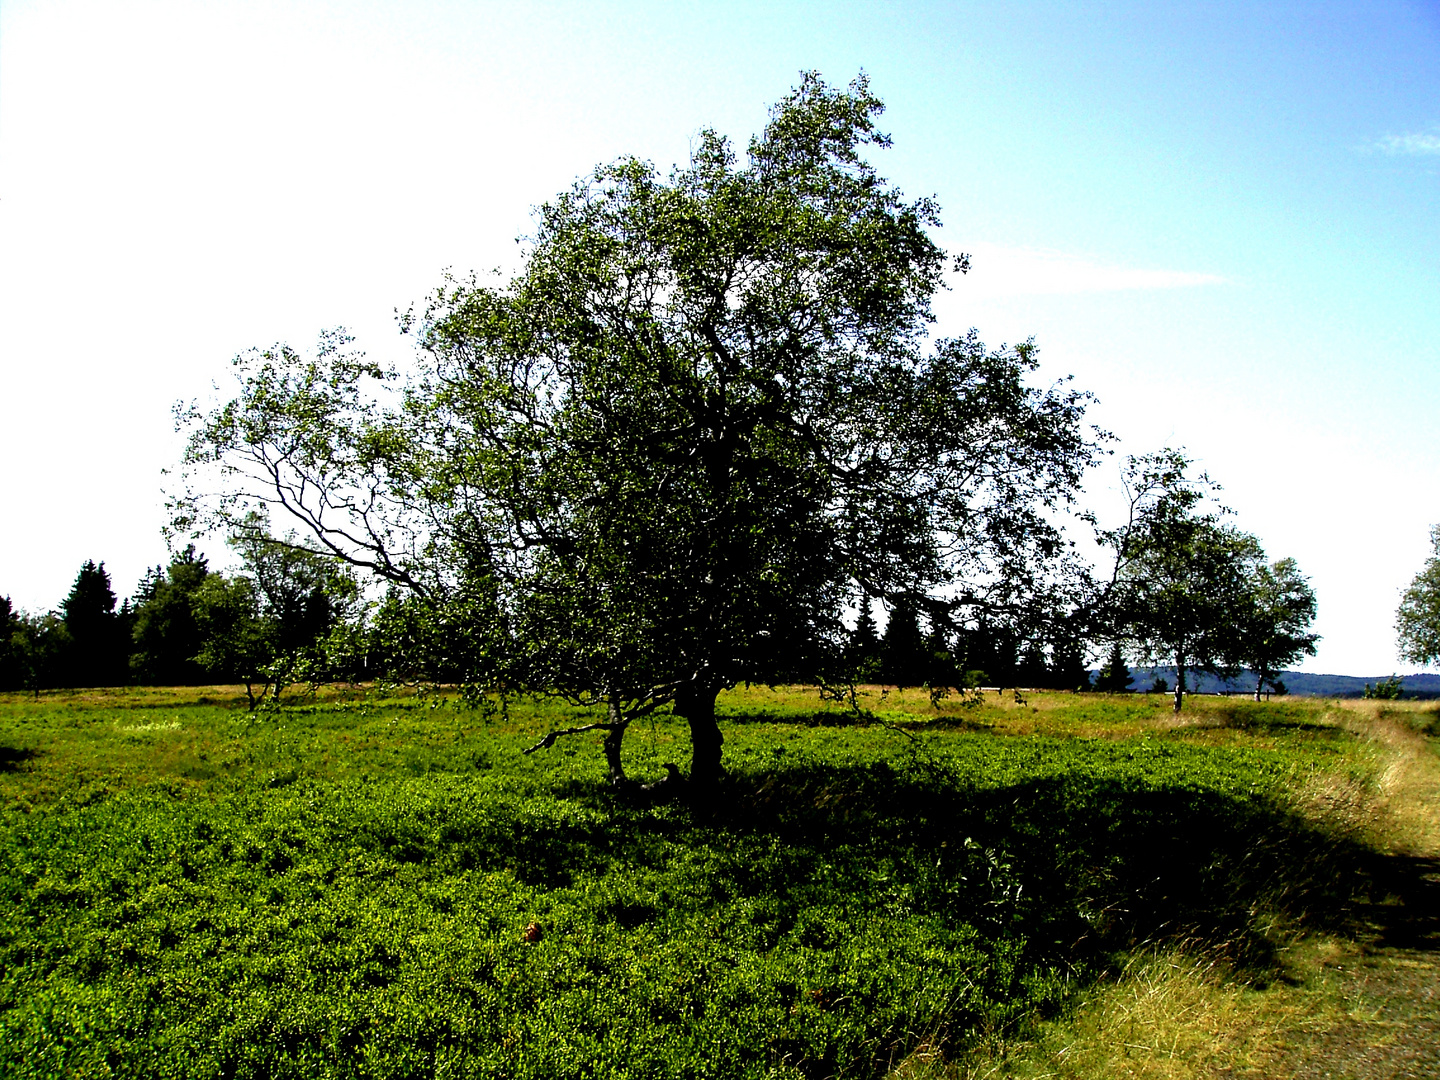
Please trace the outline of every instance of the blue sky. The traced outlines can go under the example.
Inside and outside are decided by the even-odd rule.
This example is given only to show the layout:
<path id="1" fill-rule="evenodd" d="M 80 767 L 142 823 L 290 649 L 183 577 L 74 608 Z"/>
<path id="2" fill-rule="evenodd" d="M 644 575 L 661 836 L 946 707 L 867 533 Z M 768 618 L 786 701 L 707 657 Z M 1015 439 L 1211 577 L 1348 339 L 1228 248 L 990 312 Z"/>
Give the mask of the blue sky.
<path id="1" fill-rule="evenodd" d="M 1399 592 L 1428 555 L 1427 527 L 1440 520 L 1440 453 L 1432 423 L 1440 383 L 1440 4 L 847 4 L 115 3 L 7 0 L 0 15 L 0 593 L 33 610 L 57 604 L 84 558 L 104 559 L 122 592 L 165 556 L 160 471 L 179 456 L 169 406 L 206 393 L 236 352 L 281 340 L 307 347 L 321 328 L 346 324 L 374 356 L 403 358 L 392 312 L 424 297 L 444 271 L 513 266 L 531 209 L 598 163 L 631 152 L 665 166 L 685 159 L 697 131 L 711 125 L 742 143 L 805 68 L 842 83 L 863 69 L 884 101 L 894 145 L 877 163 L 909 195 L 935 194 L 944 209 L 943 245 L 973 254 L 974 269 L 937 303 L 941 334 L 976 326 L 991 343 L 1035 337 L 1048 376 L 1070 375 L 1101 399 L 1093 414 L 1131 453 L 1182 444 L 1225 488 L 1226 500 L 1273 557 L 1295 556 L 1317 590 L 1323 644 L 1308 670 L 1381 675 L 1397 668 L 1391 624 Z M 1113 506 L 1115 465 L 1092 478 L 1090 502 Z"/>

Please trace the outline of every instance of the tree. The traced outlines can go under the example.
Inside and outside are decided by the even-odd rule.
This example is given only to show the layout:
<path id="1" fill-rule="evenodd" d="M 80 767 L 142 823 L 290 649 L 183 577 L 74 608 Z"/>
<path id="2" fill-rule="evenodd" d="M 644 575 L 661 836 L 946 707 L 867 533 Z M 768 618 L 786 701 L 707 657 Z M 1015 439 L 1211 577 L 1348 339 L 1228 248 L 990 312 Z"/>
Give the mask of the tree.
<path id="1" fill-rule="evenodd" d="M 32 615 L 21 612 L 13 615 L 10 645 L 12 671 L 18 675 L 18 685 L 32 691 L 38 699 L 41 689 L 62 685 L 66 680 L 67 668 L 66 661 L 73 648 L 73 641 L 63 620 L 54 612 Z"/>
<path id="2" fill-rule="evenodd" d="M 1402 596 L 1395 623 L 1399 646 L 1399 659 L 1412 663 L 1428 665 L 1440 662 L 1440 525 L 1431 528 L 1430 536 L 1433 553 Z"/>
<path id="3" fill-rule="evenodd" d="M 1303 656 L 1314 656 L 1319 636 L 1307 630 L 1316 616 L 1316 600 L 1307 580 L 1299 571 L 1294 559 L 1286 558 L 1269 565 L 1261 559 L 1251 567 L 1249 585 L 1249 609 L 1242 625 L 1239 655 L 1256 676 L 1255 700 L 1259 700 L 1267 683 L 1278 690 L 1280 684 L 1275 679 L 1276 673 Z"/>
<path id="4" fill-rule="evenodd" d="M 921 632 L 915 606 L 903 599 L 890 612 L 880 646 L 882 680 L 900 688 L 918 686 L 928 683 L 930 664 L 925 639 Z"/>
<path id="5" fill-rule="evenodd" d="M 207 674 L 196 658 L 204 644 L 195 619 L 193 598 L 210 574 L 207 560 L 190 544 L 173 558 L 168 568 L 155 567 L 144 576 L 136 593 L 135 620 L 132 636 L 134 650 L 130 662 L 136 678 L 147 685 L 192 685 L 202 682 Z"/>
<path id="6" fill-rule="evenodd" d="M 1045 689 L 1050 687 L 1051 670 L 1046 660 L 1042 644 L 1038 641 L 1030 641 L 1024 648 L 1021 654 L 1015 677 L 1016 685 L 1029 689 Z"/>
<path id="7" fill-rule="evenodd" d="M 254 627 L 239 623 L 252 637 L 256 656 L 267 653 L 258 670 L 267 677 L 273 697 L 278 698 L 287 684 L 302 679 L 316 680 L 330 674 L 324 642 L 342 623 L 358 618 L 361 591 L 351 568 L 338 559 L 304 550 L 293 534 L 282 539 L 269 536 L 266 521 L 253 519 L 231 542 L 243 559 L 244 573 L 237 581 L 246 581 L 254 613 Z"/>
<path id="8" fill-rule="evenodd" d="M 193 658 L 209 677 L 218 682 L 238 681 L 245 686 L 250 712 L 255 710 L 270 683 L 267 667 L 274 661 L 276 646 L 273 624 L 261 614 L 258 594 L 253 579 L 240 575 L 230 577 L 212 572 L 205 577 L 189 598 L 198 636 L 199 650 Z M 263 685 L 258 699 L 254 689 L 257 682 Z"/>
<path id="9" fill-rule="evenodd" d="M 288 684 L 303 680 L 316 681 L 332 675 L 334 667 L 328 646 L 331 635 L 346 621 L 358 621 L 360 592 L 351 568 L 331 557 L 314 554 L 297 547 L 294 536 L 279 540 L 269 536 L 262 519 L 250 519 L 248 532 L 231 542 L 243 560 L 243 571 L 232 576 L 210 572 L 188 597 L 200 644 L 194 659 L 211 678 L 243 682 L 251 711 L 267 696 L 276 702 Z"/>
<path id="10" fill-rule="evenodd" d="M 745 161 L 713 130 L 700 133 L 690 163 L 665 176 L 633 157 L 604 166 L 540 209 L 520 274 L 506 284 L 449 279 L 420 314 L 402 320 L 421 346 L 415 370 L 405 379 L 350 352 L 344 335 L 325 336 L 314 360 L 283 347 L 238 357 L 239 396 L 209 412 L 190 410 L 185 489 L 174 499 L 176 529 L 243 528 L 244 513 L 261 506 L 302 525 L 308 548 L 371 570 L 469 626 L 475 643 L 466 677 L 605 706 L 605 719 L 547 736 L 536 748 L 578 731 L 602 730 L 612 782 L 625 784 L 620 741 L 633 719 L 668 705 L 691 726 L 691 783 L 707 790 L 720 775 L 722 738 L 713 711 L 721 688 L 776 676 L 780 641 L 788 670 L 803 662 L 816 678 L 846 677 L 844 609 L 860 600 L 906 601 L 927 615 L 1023 609 L 1048 567 L 1067 554 L 1051 512 L 1069 504 L 1096 450 L 1082 423 L 1086 397 L 1064 385 L 1035 389 L 1032 346 L 987 350 L 974 334 L 926 345 L 931 300 L 948 259 L 927 232 L 939 223 L 933 200 L 908 201 L 877 174 L 864 153 L 890 145 L 874 124 L 882 106 L 862 76 L 842 91 L 808 73 L 749 145 Z"/>
<path id="11" fill-rule="evenodd" d="M 1176 668 L 1174 711 L 1181 711 L 1188 671 L 1197 669 L 1232 678 L 1244 663 L 1244 633 L 1253 606 L 1250 588 L 1253 568 L 1265 558 L 1257 540 L 1222 521 L 1227 509 L 1208 509 L 1207 500 L 1218 488 L 1204 475 L 1189 477 L 1190 463 L 1181 451 L 1169 450 L 1128 460 L 1123 481 L 1130 505 L 1127 524 L 1101 536 L 1116 553 L 1112 598 L 1118 626 L 1148 660 L 1172 661 Z"/>
<path id="12" fill-rule="evenodd" d="M 20 689 L 26 686 L 24 667 L 22 613 L 14 608 L 10 597 L 0 597 L 0 690 Z"/>
<path id="13" fill-rule="evenodd" d="M 1090 689 L 1090 678 L 1086 662 L 1086 651 L 1080 642 L 1070 638 L 1063 638 L 1052 645 L 1051 653 L 1050 680 L 1052 688 L 1070 691 L 1086 691 Z"/>
<path id="14" fill-rule="evenodd" d="M 61 605 L 61 613 L 70 641 L 61 662 L 63 671 L 59 678 L 68 686 L 114 686 L 128 682 L 128 642 L 125 638 L 126 622 L 116 610 L 117 601 L 105 564 L 87 560 L 80 569 L 69 593 Z"/>
<path id="15" fill-rule="evenodd" d="M 879 681 L 881 668 L 881 641 L 876 622 L 870 608 L 869 601 L 867 597 L 861 604 L 855 627 L 851 633 L 847 653 L 847 658 L 854 680 L 862 683 Z"/>
<path id="16" fill-rule="evenodd" d="M 1122 648 L 1119 642 L 1114 642 L 1105 665 L 1096 675 L 1095 690 L 1108 693 L 1130 693 L 1134 681 L 1125 660 Z"/>

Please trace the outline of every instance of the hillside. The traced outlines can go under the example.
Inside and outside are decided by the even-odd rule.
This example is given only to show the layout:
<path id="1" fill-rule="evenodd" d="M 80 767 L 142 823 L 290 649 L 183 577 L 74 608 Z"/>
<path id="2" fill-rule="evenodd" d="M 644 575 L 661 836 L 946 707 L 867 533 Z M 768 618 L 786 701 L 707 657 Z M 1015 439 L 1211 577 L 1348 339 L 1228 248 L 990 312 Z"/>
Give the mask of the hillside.
<path id="1" fill-rule="evenodd" d="M 1289 694 L 1297 696 L 1355 698 L 1361 697 L 1367 684 L 1374 685 L 1389 677 L 1388 674 L 1367 677 L 1309 673 L 1286 670 L 1279 677 Z M 1201 693 L 1252 693 L 1255 679 L 1247 674 L 1236 680 L 1225 681 L 1204 673 L 1190 673 L 1186 676 L 1192 689 Z M 1423 699 L 1440 698 L 1440 674 L 1420 673 L 1400 677 L 1404 696 L 1409 699 Z M 1173 688 L 1175 677 L 1175 667 L 1131 667 L 1134 690 L 1145 690 L 1153 685 L 1157 677 Z"/>

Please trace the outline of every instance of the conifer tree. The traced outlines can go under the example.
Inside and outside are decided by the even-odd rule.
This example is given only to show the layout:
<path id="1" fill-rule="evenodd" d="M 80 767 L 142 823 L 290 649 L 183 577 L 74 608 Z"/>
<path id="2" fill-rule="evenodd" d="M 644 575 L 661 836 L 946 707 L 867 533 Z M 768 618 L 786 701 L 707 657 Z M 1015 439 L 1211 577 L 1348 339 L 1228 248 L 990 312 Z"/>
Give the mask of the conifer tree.
<path id="1" fill-rule="evenodd" d="M 117 599 L 103 561 L 98 564 L 88 559 L 80 569 L 70 592 L 61 605 L 62 618 L 70 640 L 62 655 L 60 681 L 67 686 L 111 686 L 125 682 L 128 648 L 122 636 L 123 624 L 116 610 Z"/>
<path id="2" fill-rule="evenodd" d="M 1120 644 L 1117 642 L 1113 644 L 1105 665 L 1097 675 L 1095 690 L 1110 693 L 1129 693 L 1134 682 L 1126 663 Z"/>

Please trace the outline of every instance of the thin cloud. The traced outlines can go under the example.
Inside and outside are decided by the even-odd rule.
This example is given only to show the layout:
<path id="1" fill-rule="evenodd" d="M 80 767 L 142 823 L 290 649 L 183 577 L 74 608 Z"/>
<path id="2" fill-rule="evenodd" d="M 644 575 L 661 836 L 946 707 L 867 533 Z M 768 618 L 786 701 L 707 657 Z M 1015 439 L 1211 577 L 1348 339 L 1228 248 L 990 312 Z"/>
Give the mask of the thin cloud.
<path id="1" fill-rule="evenodd" d="M 962 288 L 989 295 L 1077 294 L 1103 292 L 1186 288 L 1228 283 L 1226 278 L 1211 274 L 1174 270 L 1133 268 L 1101 263 L 1085 257 L 1046 249 L 1018 248 L 982 243 L 973 246 L 970 253 L 972 268 Z"/>
<path id="2" fill-rule="evenodd" d="M 1377 148 L 1388 154 L 1397 155 L 1440 155 L 1440 132 L 1387 135 L 1376 144 Z"/>

